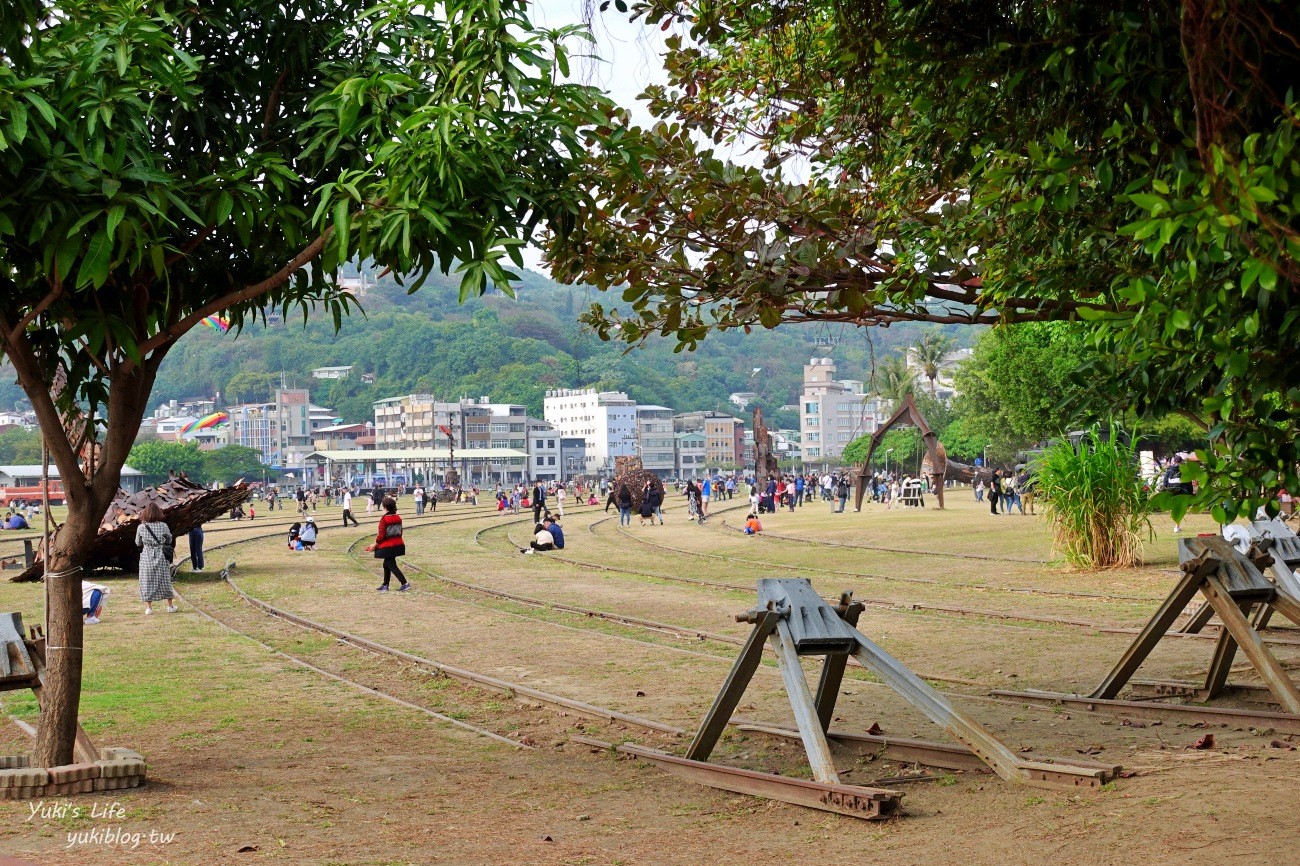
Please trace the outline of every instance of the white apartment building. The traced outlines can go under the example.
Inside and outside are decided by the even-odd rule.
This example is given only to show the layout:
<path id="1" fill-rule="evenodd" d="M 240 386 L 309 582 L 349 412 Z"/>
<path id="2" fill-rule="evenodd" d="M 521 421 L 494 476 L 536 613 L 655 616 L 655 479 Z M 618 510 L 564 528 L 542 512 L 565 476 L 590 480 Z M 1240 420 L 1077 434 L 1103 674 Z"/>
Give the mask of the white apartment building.
<path id="1" fill-rule="evenodd" d="M 636 404 L 624 392 L 598 392 L 593 389 L 560 389 L 547 391 L 544 400 L 544 419 L 555 426 L 562 437 L 582 437 L 586 443 L 586 472 L 613 475 L 614 457 L 635 455 L 637 440 Z"/>
<path id="2" fill-rule="evenodd" d="M 638 447 L 643 469 L 654 473 L 662 478 L 672 477 L 675 473 L 675 443 L 673 410 L 667 407 L 652 405 L 642 405 L 636 407 Z"/>
<path id="3" fill-rule="evenodd" d="M 812 358 L 804 368 L 803 390 L 800 403 L 800 442 L 803 462 L 814 465 L 837 462 L 849 442 L 862 435 L 873 433 L 883 421 L 883 407 L 879 398 L 866 396 L 861 380 L 835 380 L 836 366 L 831 358 Z"/>

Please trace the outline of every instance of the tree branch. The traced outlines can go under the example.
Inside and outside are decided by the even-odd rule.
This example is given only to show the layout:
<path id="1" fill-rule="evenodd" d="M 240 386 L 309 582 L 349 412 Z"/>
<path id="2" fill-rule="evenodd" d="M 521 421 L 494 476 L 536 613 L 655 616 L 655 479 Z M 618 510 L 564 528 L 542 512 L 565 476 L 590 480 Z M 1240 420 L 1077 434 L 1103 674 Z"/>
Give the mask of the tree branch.
<path id="1" fill-rule="evenodd" d="M 277 288 L 289 280 L 295 272 L 320 255 L 333 232 L 332 225 L 276 273 L 267 279 L 232 292 L 205 305 L 171 325 L 140 345 L 139 354 L 143 357 L 175 340 L 201 322 L 206 317 L 241 303 L 252 300 Z"/>

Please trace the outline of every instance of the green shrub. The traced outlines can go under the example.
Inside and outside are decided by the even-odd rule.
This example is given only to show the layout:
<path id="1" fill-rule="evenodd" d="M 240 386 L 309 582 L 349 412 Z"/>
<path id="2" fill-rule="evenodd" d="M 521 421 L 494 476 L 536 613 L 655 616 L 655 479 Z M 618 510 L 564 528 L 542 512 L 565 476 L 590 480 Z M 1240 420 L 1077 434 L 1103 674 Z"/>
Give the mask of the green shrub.
<path id="1" fill-rule="evenodd" d="M 1044 503 L 1052 527 L 1055 547 L 1074 566 L 1086 569 L 1129 567 L 1140 564 L 1143 539 L 1153 536 L 1150 520 L 1152 505 L 1139 476 L 1137 456 L 1132 441 L 1125 443 L 1116 428 L 1105 438 L 1096 426 L 1075 447 L 1068 441 L 1059 442 L 1046 450 L 1035 466 L 1035 490 Z"/>

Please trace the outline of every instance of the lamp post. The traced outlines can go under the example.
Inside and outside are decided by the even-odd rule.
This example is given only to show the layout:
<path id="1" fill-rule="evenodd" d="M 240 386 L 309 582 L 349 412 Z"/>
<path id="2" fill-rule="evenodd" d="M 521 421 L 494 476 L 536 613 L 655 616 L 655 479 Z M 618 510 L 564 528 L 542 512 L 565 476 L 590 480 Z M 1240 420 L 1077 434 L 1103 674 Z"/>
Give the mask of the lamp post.
<path id="1" fill-rule="evenodd" d="M 894 449 L 886 449 L 885 456 L 885 471 L 886 477 L 888 474 L 888 465 L 889 455 Z"/>
<path id="2" fill-rule="evenodd" d="M 986 471 L 988 466 L 987 451 L 989 446 L 986 444 L 983 450 L 983 467 Z"/>

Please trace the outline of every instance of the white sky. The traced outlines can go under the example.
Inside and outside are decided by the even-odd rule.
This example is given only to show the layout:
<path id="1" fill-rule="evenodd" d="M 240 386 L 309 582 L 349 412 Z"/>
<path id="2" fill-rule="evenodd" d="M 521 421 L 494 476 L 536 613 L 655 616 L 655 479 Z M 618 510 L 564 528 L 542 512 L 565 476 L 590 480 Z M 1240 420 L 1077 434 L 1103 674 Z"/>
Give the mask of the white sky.
<path id="1" fill-rule="evenodd" d="M 661 60 L 664 33 L 657 28 L 629 22 L 626 15 L 615 12 L 612 4 L 606 13 L 596 12 L 593 26 L 596 44 L 576 41 L 570 42 L 572 79 L 604 89 L 620 105 L 631 110 L 634 124 L 647 125 L 653 121 L 651 115 L 636 97 L 651 83 L 665 83 L 667 79 Z M 582 0 L 533 0 L 530 12 L 533 22 L 539 26 L 555 28 L 582 22 Z M 538 250 L 529 247 L 523 251 L 525 263 L 531 269 L 547 274 Z M 571 53 L 588 53 L 590 58 L 575 58 Z M 601 0 L 592 0 L 597 9 Z"/>

